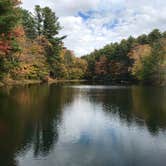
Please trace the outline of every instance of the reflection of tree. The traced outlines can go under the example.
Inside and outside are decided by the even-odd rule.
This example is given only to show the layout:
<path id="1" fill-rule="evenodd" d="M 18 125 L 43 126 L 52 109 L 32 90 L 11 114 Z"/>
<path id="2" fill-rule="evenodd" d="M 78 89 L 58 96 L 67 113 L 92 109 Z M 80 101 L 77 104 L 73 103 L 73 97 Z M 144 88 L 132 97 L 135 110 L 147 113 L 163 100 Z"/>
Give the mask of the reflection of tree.
<path id="1" fill-rule="evenodd" d="M 57 126 L 55 126 L 51 123 L 53 123 L 51 119 L 48 119 L 48 121 L 43 119 L 44 120 L 41 120 L 37 123 L 36 124 L 34 139 L 33 141 L 34 145 L 34 154 L 37 158 L 38 155 L 44 155 L 44 156 L 48 154 L 49 154 L 49 153 L 52 148 L 54 144 L 57 140 L 58 135 L 57 130 Z"/>
<path id="2" fill-rule="evenodd" d="M 62 111 L 64 106 L 67 104 L 71 103 L 74 93 L 73 94 L 73 89 L 68 88 L 64 88 L 52 86 L 50 86 L 49 93 L 49 94 L 45 103 L 44 112 L 42 117 L 41 117 L 36 125 L 35 135 L 34 139 L 35 144 L 34 148 L 35 156 L 37 156 L 41 154 L 43 155 L 47 155 L 50 151 L 53 146 L 57 140 L 58 138 L 58 133 L 57 129 L 58 129 L 57 125 L 59 124 L 61 111 Z M 72 89 L 72 93 L 71 91 Z"/>
<path id="3" fill-rule="evenodd" d="M 121 119 L 126 119 L 129 124 L 132 120 L 132 106 L 131 93 L 129 89 L 123 88 L 117 88 L 115 89 L 96 89 L 91 91 L 90 94 L 91 97 L 90 98 L 91 102 L 99 103 L 100 102 L 102 103 L 104 110 L 114 113 L 118 113 Z"/>
<path id="4" fill-rule="evenodd" d="M 143 87 L 130 87 L 132 88 L 112 89 L 111 90 L 105 89 L 96 89 L 91 91 L 90 94 L 90 98 L 91 102 L 102 103 L 104 110 L 109 111 L 113 113 L 118 113 L 118 114 L 122 120 L 123 119 L 127 121 L 126 122 L 130 123 L 134 121 L 139 125 L 144 125 L 144 121 L 145 122 L 150 132 L 154 134 L 160 130 L 158 129 L 165 129 L 166 127 L 166 104 L 165 100 L 166 96 L 166 90 L 165 88 Z"/>
<path id="5" fill-rule="evenodd" d="M 43 156 L 48 155 L 55 146 L 58 139 L 58 126 L 61 121 L 61 114 L 64 107 L 72 102 L 75 97 L 80 94 L 78 89 L 61 87 L 53 85 L 49 86 L 47 85 L 37 86 L 33 86 L 5 89 L 0 90 L 0 107 L 1 105 L 0 114 L 0 165 L 7 166 L 16 166 L 15 155 L 18 153 L 23 154 L 31 148 L 34 152 L 34 157 Z M 141 125 L 147 124 L 149 131 L 155 134 L 159 128 L 162 129 L 166 128 L 166 104 L 165 102 L 166 88 L 151 88 L 131 87 L 133 88 L 111 89 L 112 90 L 104 89 L 93 89 L 86 91 L 81 91 L 81 95 L 83 95 L 94 104 L 102 104 L 104 109 L 108 112 L 119 114 L 120 118 L 130 124 L 134 121 Z M 138 119 L 142 119 L 145 123 L 141 123 Z"/>
<path id="6" fill-rule="evenodd" d="M 166 89 L 164 88 L 143 87 L 133 87 L 132 91 L 133 107 L 134 113 L 144 119 L 150 131 L 155 134 L 155 133 L 159 131 L 160 128 L 165 130 L 166 126 L 166 104 L 165 100 L 166 96 Z"/>
<path id="7" fill-rule="evenodd" d="M 60 123 L 61 112 L 64 106 L 72 101 L 74 93 L 71 92 L 71 89 L 54 86 L 50 86 L 46 85 L 38 86 L 30 85 L 32 86 L 20 87 L 18 88 L 4 89 L 0 91 L 0 103 L 1 107 L 0 114 L 0 163 L 4 166 L 8 165 L 13 166 L 17 165 L 15 158 L 15 154 L 19 152 L 21 154 L 27 151 L 33 144 L 34 150 L 34 154 L 36 157 L 40 155 L 48 155 L 51 150 L 56 143 L 58 136 L 58 131 L 57 129 L 59 121 Z"/>

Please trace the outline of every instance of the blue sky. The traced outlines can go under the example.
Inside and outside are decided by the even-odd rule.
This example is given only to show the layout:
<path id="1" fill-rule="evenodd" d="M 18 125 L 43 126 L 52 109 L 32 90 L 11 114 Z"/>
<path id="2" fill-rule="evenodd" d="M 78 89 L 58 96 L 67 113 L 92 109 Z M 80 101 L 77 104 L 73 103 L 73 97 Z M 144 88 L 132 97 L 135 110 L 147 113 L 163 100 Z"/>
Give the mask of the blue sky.
<path id="1" fill-rule="evenodd" d="M 91 18 L 93 15 L 94 11 L 91 10 L 86 12 L 78 11 L 78 15 L 77 16 L 82 18 L 84 20 L 82 21 L 86 21 L 90 19 L 91 19 Z"/>
<path id="2" fill-rule="evenodd" d="M 162 32 L 166 30 L 166 1 L 162 0 L 141 0 L 137 1 L 131 0 L 88 0 L 90 1 L 82 0 L 34 0 L 30 2 L 29 0 L 23 0 L 23 7 L 27 9 L 32 11 L 34 5 L 39 4 L 42 6 L 50 6 L 56 13 L 63 28 L 61 31 L 60 35 L 68 35 L 68 37 L 64 40 L 65 46 L 74 51 L 77 56 L 87 54 L 96 49 L 102 48 L 103 46 L 112 42 L 120 41 L 121 39 L 129 37 L 130 35 L 137 36 L 143 33 L 148 33 L 155 28 L 159 28 Z"/>

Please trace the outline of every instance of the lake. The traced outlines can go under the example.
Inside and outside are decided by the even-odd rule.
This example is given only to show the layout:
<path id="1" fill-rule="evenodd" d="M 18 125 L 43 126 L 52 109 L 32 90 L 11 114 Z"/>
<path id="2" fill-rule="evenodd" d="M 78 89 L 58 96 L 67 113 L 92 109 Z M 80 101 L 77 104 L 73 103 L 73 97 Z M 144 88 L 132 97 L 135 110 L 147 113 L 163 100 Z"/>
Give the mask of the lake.
<path id="1" fill-rule="evenodd" d="M 0 165 L 3 166 L 166 166 L 166 87 L 123 86 L 86 85 L 80 84 L 53 84 L 51 85 L 32 85 L 21 87 L 0 88 Z"/>

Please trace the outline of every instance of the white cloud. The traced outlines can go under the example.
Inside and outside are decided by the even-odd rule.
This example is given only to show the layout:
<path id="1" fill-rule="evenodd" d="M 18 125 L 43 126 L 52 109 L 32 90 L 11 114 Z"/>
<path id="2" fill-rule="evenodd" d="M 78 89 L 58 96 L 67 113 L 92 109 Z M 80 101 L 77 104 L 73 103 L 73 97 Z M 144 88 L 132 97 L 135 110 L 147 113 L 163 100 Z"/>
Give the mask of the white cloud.
<path id="1" fill-rule="evenodd" d="M 32 7 L 36 4 L 45 5 L 52 7 L 52 9 L 56 11 L 56 13 L 60 19 L 59 20 L 63 28 L 60 35 L 69 35 L 64 41 L 66 47 L 75 51 L 76 55 L 79 56 L 86 54 L 94 50 L 102 47 L 106 44 L 111 42 L 118 41 L 131 35 L 136 36 L 143 33 L 149 33 L 153 28 L 158 28 L 162 31 L 166 29 L 165 23 L 166 21 L 166 1 L 160 0 L 142 0 L 138 1 L 128 0 L 91 0 L 87 1 L 83 0 L 52 0 L 48 1 L 44 0 L 34 0 L 32 3 L 28 0 L 23 0 L 23 6 L 32 11 Z M 81 11 L 84 15 L 89 11 L 91 12 L 88 19 L 85 19 L 77 14 Z M 109 25 L 105 26 L 102 25 Z"/>
<path id="2" fill-rule="evenodd" d="M 24 9 L 25 8 L 28 10 L 33 11 L 35 5 L 45 6 L 49 6 L 52 7 L 53 3 L 51 1 L 47 0 L 34 0 L 32 1 L 28 0 L 20 0 L 22 1 L 22 5 Z"/>
<path id="3" fill-rule="evenodd" d="M 81 11 L 85 11 L 90 9 L 94 9 L 97 8 L 100 2 L 100 0 L 87 0 L 89 1 L 85 0 L 51 0 L 54 7 L 59 15 L 63 16 L 66 15 L 64 16 L 74 15 L 79 11 L 77 10 Z"/>

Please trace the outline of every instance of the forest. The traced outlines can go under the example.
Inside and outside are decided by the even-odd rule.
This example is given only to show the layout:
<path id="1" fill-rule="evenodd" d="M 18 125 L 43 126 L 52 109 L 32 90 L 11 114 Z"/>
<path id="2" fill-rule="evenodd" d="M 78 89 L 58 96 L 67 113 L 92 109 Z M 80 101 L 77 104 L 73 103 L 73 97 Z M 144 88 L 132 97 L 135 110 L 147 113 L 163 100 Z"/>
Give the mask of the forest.
<path id="1" fill-rule="evenodd" d="M 118 43 L 112 43 L 107 45 L 103 48 L 95 51 L 81 58 L 86 60 L 88 64 L 86 75 L 86 79 L 101 80 L 117 82 L 128 82 L 135 83 L 139 82 L 149 84 L 157 84 L 164 85 L 166 82 L 166 32 L 161 32 L 157 29 L 155 29 L 147 35 L 145 34 L 139 36 L 135 38 L 131 36 L 127 39 L 123 39 Z"/>
<path id="2" fill-rule="evenodd" d="M 65 79 L 69 80 L 74 79 L 82 79 L 86 70 L 87 62 L 84 60 L 76 57 L 72 51 L 64 47 L 63 40 L 66 36 L 59 37 L 59 32 L 61 29 L 58 19 L 53 11 L 48 7 L 42 8 L 38 5 L 34 7 L 34 13 L 32 13 L 19 7 L 20 2 L 13 0 L 0 0 L 0 53 L 0 78 L 1 82 L 7 83 L 13 80 L 35 80 L 48 81 L 50 78 L 55 79 Z"/>
<path id="3" fill-rule="evenodd" d="M 82 80 L 80 79 L 99 81 L 105 81 L 119 83 L 127 82 L 136 83 L 138 82 L 143 83 L 165 85 L 166 83 L 166 32 L 160 32 L 160 30 L 156 29 L 149 33 L 136 37 L 131 36 L 127 39 L 124 39 L 119 42 L 111 43 L 102 48 L 80 58 L 75 56 L 74 52 L 65 47 L 63 41 L 68 36 L 60 36 L 59 33 L 62 28 L 55 13 L 48 7 L 42 7 L 39 5 L 34 6 L 34 12 L 30 12 L 20 7 L 20 1 L 16 0 L 0 0 L 0 84 L 8 84 L 16 81 L 31 80 L 35 80 L 47 82 L 51 80 Z"/>

